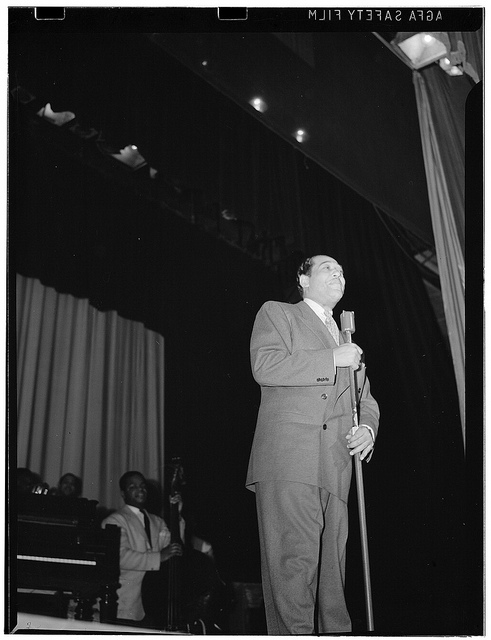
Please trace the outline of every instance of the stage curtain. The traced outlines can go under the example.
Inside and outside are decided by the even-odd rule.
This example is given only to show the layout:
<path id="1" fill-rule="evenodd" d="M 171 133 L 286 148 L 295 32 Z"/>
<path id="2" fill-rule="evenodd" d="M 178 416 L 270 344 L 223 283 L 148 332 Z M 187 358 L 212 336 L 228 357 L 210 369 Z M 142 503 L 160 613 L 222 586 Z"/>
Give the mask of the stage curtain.
<path id="1" fill-rule="evenodd" d="M 433 229 L 440 276 L 443 302 L 458 391 L 463 437 L 465 444 L 465 275 L 464 252 L 464 185 L 465 167 L 464 112 L 459 113 L 452 110 L 452 103 L 449 99 L 449 89 L 448 82 L 454 79 L 445 76 L 440 69 L 435 68 L 427 75 L 415 71 L 413 77 L 417 102 Z"/>
<path id="2" fill-rule="evenodd" d="M 163 484 L 164 436 L 164 344 L 162 336 L 145 328 L 143 324 L 122 318 L 114 311 L 103 313 L 91 306 L 87 300 L 59 293 L 52 288 L 43 286 L 39 280 L 17 275 L 17 464 L 40 474 L 41 478 L 51 486 L 56 485 L 63 472 L 72 472 L 83 479 L 83 496 L 97 501 L 105 508 L 118 508 L 121 503 L 118 481 L 121 474 L 130 469 L 142 470 L 153 480 Z"/>

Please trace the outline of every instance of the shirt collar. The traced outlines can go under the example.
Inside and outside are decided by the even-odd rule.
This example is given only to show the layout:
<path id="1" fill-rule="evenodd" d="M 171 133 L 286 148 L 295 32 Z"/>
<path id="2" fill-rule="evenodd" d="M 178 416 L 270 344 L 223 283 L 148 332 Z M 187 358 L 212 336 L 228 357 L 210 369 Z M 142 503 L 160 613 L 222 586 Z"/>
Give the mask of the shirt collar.
<path id="1" fill-rule="evenodd" d="M 129 504 L 125 505 L 137 515 L 141 516 L 141 511 L 139 508 L 132 505 L 127 505 Z"/>
<path id="2" fill-rule="evenodd" d="M 326 310 L 320 304 L 313 300 L 309 298 L 305 297 L 304 302 L 308 304 L 308 305 L 316 314 L 323 322 L 327 315 Z M 332 316 L 332 310 L 327 310 L 330 311 L 330 315 Z"/>

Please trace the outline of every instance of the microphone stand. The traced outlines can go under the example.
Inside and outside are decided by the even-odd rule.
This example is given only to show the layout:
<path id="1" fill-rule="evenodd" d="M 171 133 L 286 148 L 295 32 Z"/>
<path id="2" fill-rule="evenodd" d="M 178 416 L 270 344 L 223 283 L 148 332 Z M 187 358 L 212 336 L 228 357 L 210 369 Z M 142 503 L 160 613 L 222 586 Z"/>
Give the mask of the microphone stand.
<path id="1" fill-rule="evenodd" d="M 356 453 L 354 457 L 359 514 L 360 531 L 364 579 L 367 626 L 369 631 L 374 631 L 370 574 L 367 531 L 366 522 L 362 466 L 360 457 L 360 453 Z M 352 409 L 353 433 L 358 429 L 358 405 L 357 390 L 355 376 L 355 372 L 352 367 L 349 368 L 350 380 L 351 404 Z M 354 312 L 343 311 L 341 315 L 341 329 L 347 343 L 352 343 L 351 335 L 355 332 L 354 316 Z"/>

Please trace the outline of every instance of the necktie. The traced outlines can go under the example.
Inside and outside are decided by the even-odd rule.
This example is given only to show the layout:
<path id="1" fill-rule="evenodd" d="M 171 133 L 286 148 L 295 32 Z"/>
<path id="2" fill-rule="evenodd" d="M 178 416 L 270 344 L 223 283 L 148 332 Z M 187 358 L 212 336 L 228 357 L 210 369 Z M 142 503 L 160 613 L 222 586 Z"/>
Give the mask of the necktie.
<path id="1" fill-rule="evenodd" d="M 145 529 L 148 539 L 151 545 L 151 538 L 150 525 L 149 518 L 145 510 L 144 509 L 140 509 L 141 513 L 143 514 L 144 520 Z"/>
<path id="2" fill-rule="evenodd" d="M 331 314 L 325 313 L 325 323 L 328 329 L 336 343 L 339 347 L 340 341 L 339 330 L 337 325 Z"/>

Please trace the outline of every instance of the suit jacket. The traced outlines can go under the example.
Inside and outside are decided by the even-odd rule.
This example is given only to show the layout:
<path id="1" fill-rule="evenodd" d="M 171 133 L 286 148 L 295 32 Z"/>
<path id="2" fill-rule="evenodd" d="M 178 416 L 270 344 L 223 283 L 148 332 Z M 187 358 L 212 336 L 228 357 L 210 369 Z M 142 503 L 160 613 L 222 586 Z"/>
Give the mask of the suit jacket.
<path id="1" fill-rule="evenodd" d="M 346 436 L 353 425 L 350 392 L 349 368 L 334 368 L 333 349 L 337 346 L 328 329 L 309 306 L 304 301 L 294 304 L 269 301 L 262 306 L 256 317 L 251 338 L 251 362 L 254 378 L 261 387 L 261 401 L 249 464 L 246 485 L 253 491 L 255 481 L 280 480 L 306 483 L 324 488 L 347 502 L 351 478 L 352 460 L 347 445 Z M 359 424 L 367 424 L 377 433 L 379 414 L 378 405 L 370 393 L 368 380 L 363 366 L 356 376 L 360 405 Z"/>
<path id="2" fill-rule="evenodd" d="M 160 551 L 170 543 L 170 532 L 164 520 L 155 515 L 148 513 L 150 523 L 151 539 L 151 545 L 148 539 L 144 526 L 140 519 L 126 504 L 122 509 L 108 516 L 102 523 L 103 529 L 108 524 L 113 524 L 119 526 L 121 530 L 120 551 L 120 587 L 118 591 L 118 618 L 141 620 L 145 614 L 142 603 L 141 594 L 141 585 L 146 571 L 155 571 L 160 569 Z"/>

